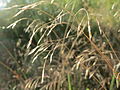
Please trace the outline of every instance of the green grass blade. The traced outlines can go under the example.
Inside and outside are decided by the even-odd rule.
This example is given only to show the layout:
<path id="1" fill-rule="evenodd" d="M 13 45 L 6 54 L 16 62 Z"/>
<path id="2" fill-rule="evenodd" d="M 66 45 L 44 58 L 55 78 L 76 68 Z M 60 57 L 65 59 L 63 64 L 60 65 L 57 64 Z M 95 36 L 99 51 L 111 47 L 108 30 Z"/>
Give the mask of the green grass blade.
<path id="1" fill-rule="evenodd" d="M 68 84 L 68 90 L 72 90 L 71 79 L 69 74 L 67 74 Z"/>
<path id="2" fill-rule="evenodd" d="M 110 86 L 110 90 L 113 90 L 115 80 L 115 76 L 113 74 Z"/>

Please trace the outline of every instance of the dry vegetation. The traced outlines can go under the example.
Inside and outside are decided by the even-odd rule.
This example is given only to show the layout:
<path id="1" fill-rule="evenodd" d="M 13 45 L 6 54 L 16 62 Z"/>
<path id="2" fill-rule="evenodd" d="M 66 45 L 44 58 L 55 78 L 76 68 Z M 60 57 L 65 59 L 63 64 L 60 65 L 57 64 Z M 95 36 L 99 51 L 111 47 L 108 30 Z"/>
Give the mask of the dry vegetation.
<path id="1" fill-rule="evenodd" d="M 11 66 L 7 66 L 1 62 L 2 65 L 8 69 L 12 73 L 11 78 L 8 85 L 10 89 L 15 90 L 117 90 L 119 87 L 119 81 L 120 77 L 119 73 L 120 65 L 120 47 L 119 49 L 120 41 L 119 29 L 120 23 L 120 13 L 119 11 L 120 7 L 118 7 L 119 0 L 114 1 L 114 0 L 102 2 L 98 1 L 87 1 L 81 0 L 79 3 L 79 0 L 67 0 L 60 2 L 56 0 L 49 1 L 43 0 L 20 7 L 18 12 L 14 16 L 14 22 L 7 27 L 8 28 L 15 31 L 16 44 L 15 53 L 14 55 L 10 54 L 13 59 Z M 105 5 L 105 3 L 107 6 L 103 8 Z M 96 4 L 96 6 L 92 5 Z"/>

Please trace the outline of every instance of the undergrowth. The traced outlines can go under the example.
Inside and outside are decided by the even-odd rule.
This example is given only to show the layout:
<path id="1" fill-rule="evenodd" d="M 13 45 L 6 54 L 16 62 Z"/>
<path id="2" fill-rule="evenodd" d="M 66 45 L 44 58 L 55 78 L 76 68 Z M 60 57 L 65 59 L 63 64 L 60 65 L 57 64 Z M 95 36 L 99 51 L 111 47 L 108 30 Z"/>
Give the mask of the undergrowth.
<path id="1" fill-rule="evenodd" d="M 14 49 L 15 53 L 13 56 L 10 54 L 14 61 L 12 61 L 14 66 L 13 68 L 6 66 L 1 62 L 2 65 L 7 68 L 11 72 L 13 76 L 10 81 L 8 86 L 12 89 L 17 90 L 117 90 L 119 87 L 119 78 L 120 80 L 119 71 L 120 51 L 119 47 L 120 43 L 119 39 L 120 39 L 118 31 L 119 31 L 119 8 L 118 6 L 119 0 L 117 0 L 109 2 L 108 0 L 103 1 L 75 0 L 60 0 L 62 1 L 56 0 L 43 0 L 31 3 L 27 5 L 19 7 L 19 11 L 14 15 L 14 22 L 6 28 L 13 30 L 16 43 L 16 48 Z M 107 3 L 107 6 L 103 8 Z"/>

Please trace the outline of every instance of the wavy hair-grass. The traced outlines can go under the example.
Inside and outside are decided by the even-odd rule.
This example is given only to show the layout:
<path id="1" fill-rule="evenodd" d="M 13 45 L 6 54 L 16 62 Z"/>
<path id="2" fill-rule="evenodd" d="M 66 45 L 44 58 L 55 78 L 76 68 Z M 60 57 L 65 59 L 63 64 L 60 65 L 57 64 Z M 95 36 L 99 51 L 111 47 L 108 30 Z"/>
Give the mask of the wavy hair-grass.
<path id="1" fill-rule="evenodd" d="M 25 11 L 29 10 L 27 11 L 33 10 L 38 14 L 33 17 L 25 17 L 21 18 L 10 25 L 14 29 L 17 24 L 17 23 L 23 20 L 27 20 L 28 24 L 27 28 L 24 28 L 25 32 L 29 33 L 29 39 L 28 43 L 25 47 L 30 50 L 27 53 L 28 56 L 31 56 L 29 63 L 34 66 L 29 70 L 29 72 L 32 68 L 35 72 L 36 69 L 36 73 L 34 74 L 30 77 L 30 76 L 25 79 L 25 83 L 23 88 L 26 90 L 40 90 L 65 90 L 69 89 L 70 90 L 74 89 L 75 90 L 79 89 L 84 90 L 85 88 L 106 90 L 110 87 L 113 88 L 113 81 L 110 86 L 111 77 L 115 75 L 116 79 L 117 79 L 119 73 L 116 74 L 115 65 L 119 63 L 119 59 L 108 38 L 105 32 L 102 28 L 101 25 L 103 25 L 99 22 L 98 18 L 94 18 L 94 14 L 93 17 L 90 12 L 88 12 L 87 8 L 81 8 L 77 11 L 76 12 L 74 11 L 75 7 L 75 3 L 71 2 L 66 3 L 64 6 L 60 6 L 59 3 L 54 2 L 54 0 L 51 1 L 53 2 L 45 1 L 41 1 L 22 7 L 20 11 L 15 15 L 15 17 L 19 17 L 22 13 L 25 14 Z M 44 6 L 48 5 L 56 7 L 58 11 L 53 11 L 58 13 L 55 14 L 50 12 L 52 12 L 51 7 L 47 8 L 43 7 L 41 9 L 42 4 Z M 91 21 L 95 21 L 95 26 L 94 24 L 92 25 Z M 91 30 L 95 28 L 96 32 Z M 47 13 L 46 9 L 49 9 Z M 117 83 L 117 86 L 119 86 L 119 83 Z M 29 65 L 28 67 L 27 69 L 29 69 Z M 49 11 L 50 8 L 51 11 Z"/>

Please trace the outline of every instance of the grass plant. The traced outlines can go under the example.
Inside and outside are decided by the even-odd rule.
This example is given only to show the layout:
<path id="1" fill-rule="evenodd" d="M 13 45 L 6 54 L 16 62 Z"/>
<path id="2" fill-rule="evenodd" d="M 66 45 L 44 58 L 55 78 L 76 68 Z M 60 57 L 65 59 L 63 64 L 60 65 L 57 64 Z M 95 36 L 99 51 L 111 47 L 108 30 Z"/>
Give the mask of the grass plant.
<path id="1" fill-rule="evenodd" d="M 12 82 L 12 78 L 8 84 L 18 82 L 8 89 L 14 89 L 18 90 L 18 88 L 21 90 L 115 90 L 116 87 L 119 88 L 119 63 L 120 59 L 119 54 L 120 54 L 119 43 L 120 45 L 119 38 L 119 33 L 117 33 L 119 29 L 119 0 L 113 0 L 109 1 L 107 0 L 103 1 L 101 0 L 97 1 L 83 0 L 40 0 L 33 2 L 25 3 L 18 6 L 18 11 L 13 17 L 14 22 L 7 27 L 15 33 L 14 37 L 16 38 L 15 43 L 16 41 L 15 55 L 11 57 L 15 60 L 12 62 L 18 62 L 11 65 L 16 65 L 16 69 L 15 67 L 13 71 L 17 72 L 20 77 L 16 78 L 22 78 L 22 82 L 16 79 Z M 0 62 L 0 64 L 7 68 L 4 64 Z M 12 66 L 8 69 L 11 70 Z"/>

